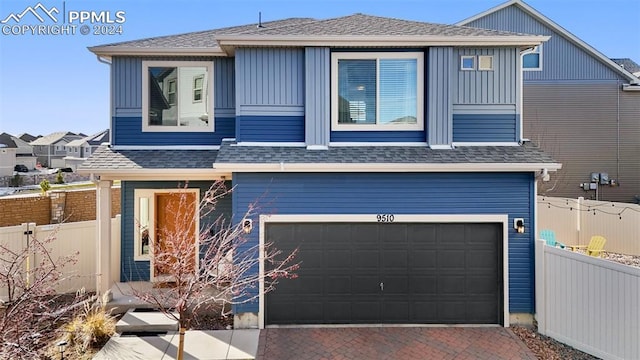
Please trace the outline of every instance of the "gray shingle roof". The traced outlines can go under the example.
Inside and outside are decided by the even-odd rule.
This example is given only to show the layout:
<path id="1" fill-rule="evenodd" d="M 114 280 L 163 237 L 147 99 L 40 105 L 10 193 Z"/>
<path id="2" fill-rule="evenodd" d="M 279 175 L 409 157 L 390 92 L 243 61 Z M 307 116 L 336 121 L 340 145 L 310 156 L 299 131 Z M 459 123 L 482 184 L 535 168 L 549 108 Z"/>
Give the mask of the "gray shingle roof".
<path id="1" fill-rule="evenodd" d="M 494 163 L 498 164 L 547 163 L 556 163 L 553 159 L 538 148 L 530 144 L 523 146 L 486 146 L 460 147 L 453 149 L 437 150 L 424 146 L 361 146 L 331 147 L 327 150 L 308 150 L 303 147 L 238 146 L 224 141 L 217 156 L 216 163 L 315 163 L 412 163 L 437 164 L 460 163 Z"/>
<path id="2" fill-rule="evenodd" d="M 318 20 L 310 18 L 292 18 L 262 23 L 261 27 L 253 24 L 223 28 L 211 30 L 128 41 L 97 46 L 101 48 L 116 47 L 129 47 L 133 49 L 156 48 L 219 48 L 215 36 L 230 35 L 298 36 L 338 36 L 342 35 L 383 36 L 505 36 L 529 35 L 509 32 L 451 25 L 438 24 L 359 14 L 322 20 Z"/>
<path id="3" fill-rule="evenodd" d="M 217 150 L 115 150 L 110 147 L 102 144 L 79 168 L 85 170 L 124 170 L 147 169 L 212 169 L 218 152 Z"/>
<path id="4" fill-rule="evenodd" d="M 621 66 L 626 70 L 632 73 L 640 72 L 640 65 L 636 63 L 636 62 L 629 58 L 612 58 L 611 60 Z"/>
<path id="5" fill-rule="evenodd" d="M 526 35 L 509 32 L 484 29 L 460 26 L 439 24 L 398 19 L 394 18 L 375 16 L 358 13 L 347 16 L 304 23 L 294 24 L 272 28 L 255 28 L 243 34 L 276 36 L 280 35 L 289 36 L 317 36 L 352 35 L 375 36 L 379 35 L 392 36 L 409 36 L 413 35 L 424 36 L 432 35 L 449 36 L 473 36 Z M 221 34 L 229 35 L 223 32 Z"/>
<path id="6" fill-rule="evenodd" d="M 155 37 L 143 39 L 100 45 L 102 47 L 116 47 L 149 48 L 217 48 L 218 46 L 215 36 L 219 34 L 236 35 L 249 33 L 258 28 L 258 23 L 216 29 L 172 35 Z M 262 29 L 270 29 L 289 25 L 306 23 L 317 20 L 309 18 L 289 18 L 287 19 L 262 23 Z"/>

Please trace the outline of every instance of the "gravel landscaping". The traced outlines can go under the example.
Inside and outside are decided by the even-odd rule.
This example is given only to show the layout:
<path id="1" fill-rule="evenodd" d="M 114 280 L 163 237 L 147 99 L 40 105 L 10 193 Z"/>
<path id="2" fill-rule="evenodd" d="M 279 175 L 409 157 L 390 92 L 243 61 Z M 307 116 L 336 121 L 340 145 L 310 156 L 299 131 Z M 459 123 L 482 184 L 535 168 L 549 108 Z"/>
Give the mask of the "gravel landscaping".
<path id="1" fill-rule="evenodd" d="M 537 333 L 536 329 L 522 326 L 514 326 L 510 328 L 526 345 L 536 356 L 538 359 L 549 360 L 564 360 L 568 359 L 577 360 L 598 360 L 599 358 L 583 352 L 557 341 L 549 337 Z"/>
<path id="2" fill-rule="evenodd" d="M 603 252 L 602 258 L 608 260 L 616 262 L 623 264 L 640 268 L 640 256 L 627 255 L 607 252 Z"/>

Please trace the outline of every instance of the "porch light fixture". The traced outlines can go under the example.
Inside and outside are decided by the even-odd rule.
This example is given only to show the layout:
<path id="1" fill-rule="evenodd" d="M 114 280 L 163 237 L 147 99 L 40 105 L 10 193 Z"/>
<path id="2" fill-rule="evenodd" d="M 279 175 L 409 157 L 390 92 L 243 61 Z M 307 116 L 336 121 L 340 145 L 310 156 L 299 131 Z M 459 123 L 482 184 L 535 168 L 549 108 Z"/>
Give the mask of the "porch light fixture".
<path id="1" fill-rule="evenodd" d="M 251 233 L 253 225 L 252 223 L 252 219 L 244 219 L 242 225 L 243 231 L 247 234 Z"/>
<path id="2" fill-rule="evenodd" d="M 514 229 L 518 232 L 516 233 L 523 233 L 525 232 L 524 219 L 522 218 L 515 218 L 513 224 Z"/>
<path id="3" fill-rule="evenodd" d="M 56 343 L 56 346 L 60 354 L 60 359 L 63 360 L 64 358 L 64 353 L 68 344 L 67 341 L 63 340 Z"/>

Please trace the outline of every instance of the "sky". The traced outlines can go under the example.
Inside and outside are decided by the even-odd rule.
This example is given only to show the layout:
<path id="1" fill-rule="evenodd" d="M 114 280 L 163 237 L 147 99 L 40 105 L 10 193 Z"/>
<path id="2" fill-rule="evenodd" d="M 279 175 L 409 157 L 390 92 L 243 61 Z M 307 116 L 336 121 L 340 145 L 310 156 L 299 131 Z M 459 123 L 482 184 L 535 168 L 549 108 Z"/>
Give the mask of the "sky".
<path id="1" fill-rule="evenodd" d="M 123 20 L 120 34 L 97 35 L 92 33 L 84 35 L 79 31 L 82 24 L 75 18 L 71 24 L 77 24 L 76 32 L 56 35 L 6 34 L 2 26 L 16 23 L 11 19 L 0 27 L 0 92 L 0 133 L 43 135 L 58 131 L 69 131 L 91 135 L 109 127 L 109 66 L 99 62 L 87 47 L 115 42 L 218 28 L 257 22 L 259 11 L 264 21 L 295 17 L 329 18 L 358 13 L 447 24 L 452 24 L 500 4 L 507 0 L 171 0 L 40 0 L 41 4 L 50 11 L 53 6 L 61 12 L 53 17 L 81 15 L 81 12 L 108 15 L 110 20 Z M 528 4 L 610 58 L 629 57 L 640 64 L 640 0 L 528 0 Z M 39 0 L 0 0 L 0 21 L 37 5 Z M 26 14 L 20 25 L 41 23 L 30 14 Z M 54 24 L 49 18 L 43 24 Z"/>

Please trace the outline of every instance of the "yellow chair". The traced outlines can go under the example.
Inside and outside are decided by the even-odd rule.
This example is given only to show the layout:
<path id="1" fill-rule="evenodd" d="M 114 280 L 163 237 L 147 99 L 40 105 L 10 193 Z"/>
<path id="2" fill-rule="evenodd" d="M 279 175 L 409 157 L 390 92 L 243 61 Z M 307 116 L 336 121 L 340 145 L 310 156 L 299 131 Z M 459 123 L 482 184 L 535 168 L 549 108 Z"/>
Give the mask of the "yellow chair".
<path id="1" fill-rule="evenodd" d="M 578 249 L 586 249 L 587 255 L 595 257 L 600 257 L 602 254 L 607 239 L 602 236 L 596 235 L 592 236 L 588 245 L 568 245 L 569 248 L 574 251 Z"/>

